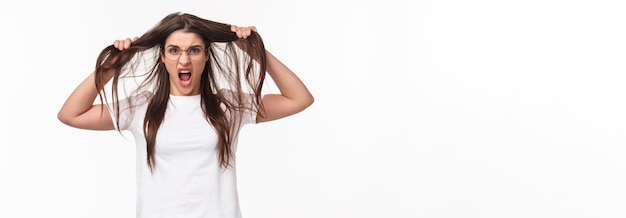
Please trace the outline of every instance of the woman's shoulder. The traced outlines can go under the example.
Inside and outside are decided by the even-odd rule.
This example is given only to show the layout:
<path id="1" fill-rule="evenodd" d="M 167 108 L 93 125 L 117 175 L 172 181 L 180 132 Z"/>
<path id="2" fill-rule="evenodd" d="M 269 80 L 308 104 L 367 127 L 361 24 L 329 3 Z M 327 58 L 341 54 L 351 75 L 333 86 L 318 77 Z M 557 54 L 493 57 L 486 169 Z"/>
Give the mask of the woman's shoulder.
<path id="1" fill-rule="evenodd" d="M 142 91 L 144 92 L 133 93 L 126 96 L 123 96 L 117 100 L 112 102 L 111 104 L 114 105 L 118 105 L 120 109 L 125 109 L 129 108 L 140 107 L 148 104 L 154 95 L 152 92 L 146 91 Z"/>
<path id="2" fill-rule="evenodd" d="M 137 104 L 146 104 L 151 100 L 154 95 L 155 94 L 149 91 L 144 91 L 139 93 L 138 93 L 133 96 L 132 95 L 133 101 Z"/>
<path id="3" fill-rule="evenodd" d="M 217 94 L 222 96 L 227 99 L 233 101 L 240 101 L 242 100 L 249 101 L 249 97 L 250 99 L 253 95 L 253 93 L 251 93 L 240 91 L 224 88 L 217 90 Z"/>

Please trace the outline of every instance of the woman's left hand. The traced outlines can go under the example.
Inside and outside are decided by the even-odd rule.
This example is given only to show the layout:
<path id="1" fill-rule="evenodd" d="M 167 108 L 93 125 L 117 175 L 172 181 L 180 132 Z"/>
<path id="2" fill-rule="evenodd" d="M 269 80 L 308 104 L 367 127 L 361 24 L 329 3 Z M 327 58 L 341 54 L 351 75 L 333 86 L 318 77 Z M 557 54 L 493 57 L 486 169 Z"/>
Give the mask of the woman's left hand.
<path id="1" fill-rule="evenodd" d="M 243 27 L 239 27 L 235 25 L 231 25 L 231 31 L 235 32 L 239 38 L 241 38 L 245 39 L 249 36 L 251 35 L 252 31 L 257 32 L 256 27 L 254 26 Z"/>

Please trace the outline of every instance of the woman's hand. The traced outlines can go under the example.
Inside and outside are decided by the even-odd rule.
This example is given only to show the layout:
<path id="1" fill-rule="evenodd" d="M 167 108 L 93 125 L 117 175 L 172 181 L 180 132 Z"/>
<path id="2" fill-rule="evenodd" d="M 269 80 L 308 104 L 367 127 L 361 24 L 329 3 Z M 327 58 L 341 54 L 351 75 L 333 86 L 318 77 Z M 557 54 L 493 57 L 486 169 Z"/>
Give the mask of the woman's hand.
<path id="1" fill-rule="evenodd" d="M 252 31 L 257 32 L 256 27 L 254 26 L 243 27 L 239 27 L 235 25 L 231 25 L 231 31 L 235 32 L 239 38 L 245 39 L 249 36 L 251 35 Z"/>
<path id="2" fill-rule="evenodd" d="M 119 40 L 115 40 L 113 46 L 114 44 L 114 47 L 121 51 L 122 51 L 129 48 L 134 41 L 138 39 L 138 37 L 133 37 L 135 38 L 128 38 Z"/>
<path id="3" fill-rule="evenodd" d="M 122 51 L 126 49 L 130 48 L 131 44 L 139 38 L 136 36 L 132 38 L 120 39 L 114 41 L 113 46 L 121 52 Z M 117 64 L 119 54 L 113 55 L 111 63 L 115 64 L 116 62 Z M 114 74 L 116 72 L 112 69 L 110 69 L 109 72 L 105 73 L 108 74 L 111 78 Z"/>

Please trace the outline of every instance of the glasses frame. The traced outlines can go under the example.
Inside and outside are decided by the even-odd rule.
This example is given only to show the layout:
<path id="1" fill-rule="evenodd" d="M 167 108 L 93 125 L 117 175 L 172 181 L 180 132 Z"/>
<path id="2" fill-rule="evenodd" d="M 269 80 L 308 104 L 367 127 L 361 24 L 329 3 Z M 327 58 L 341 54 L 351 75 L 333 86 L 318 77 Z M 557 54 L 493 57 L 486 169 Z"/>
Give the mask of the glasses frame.
<path id="1" fill-rule="evenodd" d="M 187 57 L 192 61 L 201 61 L 204 56 L 204 55 L 193 56 L 190 52 L 189 50 L 197 49 L 197 47 L 202 48 L 202 46 L 192 46 L 187 49 L 180 49 L 179 47 L 175 46 L 169 46 L 169 47 L 162 49 L 163 54 L 166 59 L 172 61 L 178 61 L 182 57 L 183 53 L 186 53 Z M 179 50 L 179 54 L 174 58 L 170 55 L 173 55 L 167 51 L 167 50 L 171 48 L 177 49 Z M 202 50 L 202 54 L 206 54 L 208 51 L 208 47 L 204 47 Z"/>

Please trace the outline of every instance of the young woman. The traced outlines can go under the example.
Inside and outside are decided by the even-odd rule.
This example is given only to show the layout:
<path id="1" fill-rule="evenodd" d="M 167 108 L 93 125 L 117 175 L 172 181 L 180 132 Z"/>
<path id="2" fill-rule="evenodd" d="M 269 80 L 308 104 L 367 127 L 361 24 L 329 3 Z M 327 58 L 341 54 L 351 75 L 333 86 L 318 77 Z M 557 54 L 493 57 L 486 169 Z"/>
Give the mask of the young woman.
<path id="1" fill-rule="evenodd" d="M 58 113 L 58 119 L 66 125 L 83 129 L 128 131 L 133 134 L 137 147 L 137 217 L 153 218 L 164 217 L 201 217 L 230 218 L 241 217 L 236 183 L 235 160 L 238 132 L 243 125 L 271 121 L 295 114 L 310 106 L 314 99 L 302 81 L 287 67 L 265 49 L 262 39 L 254 27 L 241 27 L 215 22 L 186 13 L 173 13 L 168 15 L 140 37 L 117 40 L 102 51 L 97 59 L 95 70 L 72 92 Z M 261 94 L 266 73 L 270 76 L 280 91 L 280 94 Z M 131 81 L 136 82 L 136 86 L 129 86 L 124 81 Z M 148 62 L 148 67 L 140 67 Z"/>

